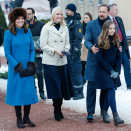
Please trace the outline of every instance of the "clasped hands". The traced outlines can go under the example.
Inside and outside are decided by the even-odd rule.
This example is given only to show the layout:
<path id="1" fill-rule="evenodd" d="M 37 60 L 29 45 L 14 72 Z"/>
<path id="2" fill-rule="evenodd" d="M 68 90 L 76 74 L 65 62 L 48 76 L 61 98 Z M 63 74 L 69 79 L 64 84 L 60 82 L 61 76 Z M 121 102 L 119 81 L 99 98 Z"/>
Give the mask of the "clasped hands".
<path id="1" fill-rule="evenodd" d="M 68 49 L 65 49 L 65 51 L 55 50 L 54 53 L 58 54 L 62 59 L 63 57 L 64 56 L 66 55 L 66 56 L 70 55 L 70 51 L 69 53 Z"/>
<path id="2" fill-rule="evenodd" d="M 31 76 L 35 75 L 36 71 L 36 68 L 37 66 L 35 62 L 28 62 L 27 65 L 27 69 L 23 69 L 23 65 L 20 63 L 17 64 L 14 69 L 15 72 L 19 72 L 20 73 L 20 77 L 24 77 Z"/>

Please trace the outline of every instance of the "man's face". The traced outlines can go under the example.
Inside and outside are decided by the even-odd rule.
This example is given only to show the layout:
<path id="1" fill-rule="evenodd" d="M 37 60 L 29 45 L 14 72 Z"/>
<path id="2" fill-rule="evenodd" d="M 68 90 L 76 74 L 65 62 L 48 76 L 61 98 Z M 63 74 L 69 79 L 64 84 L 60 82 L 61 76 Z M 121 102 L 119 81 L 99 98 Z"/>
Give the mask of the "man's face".
<path id="1" fill-rule="evenodd" d="M 115 6 L 111 7 L 110 11 L 110 15 L 113 17 L 116 17 L 118 14 L 118 7 L 114 5 Z"/>
<path id="2" fill-rule="evenodd" d="M 28 9 L 26 10 L 27 12 L 27 19 L 29 22 L 33 22 L 35 14 L 36 13 L 32 13 L 32 10 Z"/>
<path id="3" fill-rule="evenodd" d="M 66 16 L 73 16 L 74 14 L 74 12 L 68 9 L 66 9 Z"/>
<path id="4" fill-rule="evenodd" d="M 99 9 L 99 17 L 102 21 L 103 20 L 107 19 L 108 15 L 108 11 L 107 7 L 103 6 L 102 5 Z"/>

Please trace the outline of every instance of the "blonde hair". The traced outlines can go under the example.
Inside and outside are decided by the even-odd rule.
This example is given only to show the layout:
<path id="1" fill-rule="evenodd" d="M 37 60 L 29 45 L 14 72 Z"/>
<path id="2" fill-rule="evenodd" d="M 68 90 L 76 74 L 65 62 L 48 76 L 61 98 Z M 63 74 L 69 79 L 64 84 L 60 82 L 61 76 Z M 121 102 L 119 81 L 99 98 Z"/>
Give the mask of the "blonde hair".
<path id="1" fill-rule="evenodd" d="M 60 23 L 60 24 L 65 26 L 66 24 L 64 20 L 64 15 L 62 9 L 59 7 L 55 7 L 52 11 L 51 18 L 50 22 L 49 20 L 50 25 L 54 25 L 54 16 L 57 10 L 61 10 L 62 12 L 63 18 L 61 22 Z"/>

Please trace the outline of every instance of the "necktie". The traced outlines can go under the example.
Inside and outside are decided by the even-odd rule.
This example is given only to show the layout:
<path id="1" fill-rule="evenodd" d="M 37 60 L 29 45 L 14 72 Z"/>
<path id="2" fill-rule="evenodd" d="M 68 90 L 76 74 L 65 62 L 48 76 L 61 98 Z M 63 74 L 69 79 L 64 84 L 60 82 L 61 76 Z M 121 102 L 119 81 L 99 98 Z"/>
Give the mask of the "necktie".
<path id="1" fill-rule="evenodd" d="M 123 39 L 123 37 L 120 29 L 119 26 L 114 18 L 113 19 L 114 23 L 118 26 L 118 34 L 120 38 L 120 41 L 124 40 Z"/>

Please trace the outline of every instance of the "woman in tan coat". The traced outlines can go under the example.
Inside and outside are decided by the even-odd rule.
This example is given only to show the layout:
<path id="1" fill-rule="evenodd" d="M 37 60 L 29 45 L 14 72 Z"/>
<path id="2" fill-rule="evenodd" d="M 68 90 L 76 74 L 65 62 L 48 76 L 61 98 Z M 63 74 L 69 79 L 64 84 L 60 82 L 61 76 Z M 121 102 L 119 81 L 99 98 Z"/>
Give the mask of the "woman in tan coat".
<path id="1" fill-rule="evenodd" d="M 63 51 L 68 52 L 70 47 L 69 40 L 69 34 L 68 29 L 64 21 L 64 17 L 61 8 L 57 7 L 53 9 L 51 17 L 51 21 L 45 25 L 42 29 L 40 37 L 40 46 L 42 51 L 43 49 L 43 57 L 42 61 L 44 68 L 44 73 L 45 81 L 47 92 L 48 99 L 53 99 L 54 112 L 54 116 L 57 121 L 61 121 L 64 117 L 61 111 L 61 107 L 63 98 L 66 100 L 70 100 L 71 97 L 74 97 L 74 92 L 72 83 L 69 70 L 67 64 L 67 60 L 66 56 L 61 52 Z"/>
<path id="2" fill-rule="evenodd" d="M 87 59 L 88 49 L 86 48 L 84 43 L 85 37 L 86 26 L 89 21 L 92 21 L 92 15 L 88 12 L 87 11 L 84 15 L 84 18 L 82 23 L 83 25 L 83 40 L 81 44 L 82 44 L 81 53 L 81 58 L 82 70 L 83 84 L 83 86 L 86 82 L 86 80 L 84 80 L 84 75 L 86 63 Z"/>

